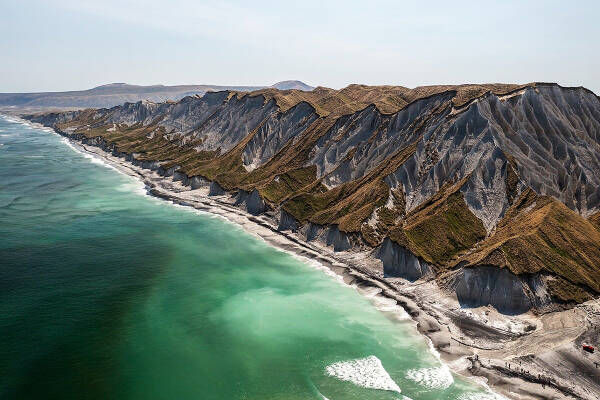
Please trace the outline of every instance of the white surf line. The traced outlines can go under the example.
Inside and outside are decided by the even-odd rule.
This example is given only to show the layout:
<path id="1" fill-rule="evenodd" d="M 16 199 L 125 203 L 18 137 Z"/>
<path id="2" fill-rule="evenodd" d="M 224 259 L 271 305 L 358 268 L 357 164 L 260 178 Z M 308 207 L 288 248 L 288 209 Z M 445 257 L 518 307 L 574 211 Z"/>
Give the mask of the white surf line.
<path id="1" fill-rule="evenodd" d="M 35 129 L 50 133 L 57 133 L 53 129 L 45 126 L 41 124 L 29 121 L 19 117 L 10 115 L 0 114 L 0 117 L 9 122 L 24 125 L 30 129 Z"/>
<path id="2" fill-rule="evenodd" d="M 168 204 L 191 212 L 224 220 L 245 232 L 262 241 L 271 247 L 287 254 L 315 269 L 319 270 L 343 285 L 355 289 L 360 295 L 369 298 L 369 294 L 362 293 L 355 285 L 349 285 L 344 282 L 342 277 L 317 259 L 302 255 L 278 246 L 276 241 L 271 241 L 250 229 L 230 216 L 245 217 L 249 224 L 254 224 L 258 227 L 264 228 L 263 226 L 251 220 L 242 209 L 229 210 L 219 203 L 207 199 L 201 203 L 218 210 L 223 210 L 223 214 L 209 211 L 199 210 L 192 204 L 187 205 L 176 203 L 172 200 L 152 195 L 148 190 L 144 190 L 142 194 L 158 201 L 163 204 Z M 19 123 L 33 129 L 38 129 L 59 136 L 63 143 L 95 164 L 105 166 L 133 179 L 141 183 L 147 189 L 143 177 L 136 171 L 134 166 L 126 166 L 109 158 L 109 156 L 88 151 L 76 141 L 61 135 L 51 128 L 16 117 L 0 115 L 10 122 Z M 426 341 L 431 352 L 441 365 L 441 368 L 449 365 L 442 361 L 439 353 L 430 338 L 418 332 L 415 333 Z M 484 388 L 491 396 L 498 396 L 490 399 L 506 400 L 504 398 L 493 392 L 487 384 L 474 378 L 466 377 L 465 378 Z M 372 301 L 374 308 L 381 312 L 390 312 L 390 303 L 385 303 L 385 309 L 381 309 Z M 334 259 L 331 264 L 336 263 L 351 271 L 351 267 Z M 396 303 L 400 315 L 408 314 L 405 309 Z M 297 244 L 286 237 L 280 236 L 295 248 Z M 317 250 L 307 247 L 312 252 L 317 252 Z M 125 172 L 119 168 L 127 169 L 130 173 Z M 414 322 L 415 329 L 416 323 L 409 315 L 410 320 Z M 113 162 L 117 165 L 109 165 Z M 93 160 L 101 161 L 95 163 Z M 189 203 L 187 199 L 183 201 Z M 232 204 L 229 208 L 234 208 Z"/>
<path id="3" fill-rule="evenodd" d="M 89 159 L 93 163 L 114 170 L 124 175 L 128 175 L 112 165 L 108 163 L 99 156 L 98 156 L 93 153 L 83 151 L 83 149 L 79 149 L 74 143 L 65 137 L 61 136 L 61 140 L 69 147 L 76 152 L 81 155 L 85 158 Z"/>

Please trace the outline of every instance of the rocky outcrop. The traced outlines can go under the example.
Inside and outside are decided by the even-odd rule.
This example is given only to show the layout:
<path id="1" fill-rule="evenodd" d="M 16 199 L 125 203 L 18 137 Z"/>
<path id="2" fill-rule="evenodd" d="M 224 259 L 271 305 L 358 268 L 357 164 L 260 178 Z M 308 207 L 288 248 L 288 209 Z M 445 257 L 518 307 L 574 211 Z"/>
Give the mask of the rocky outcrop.
<path id="1" fill-rule="evenodd" d="M 216 196 L 223 195 L 227 193 L 218 183 L 213 181 L 213 182 L 210 183 L 209 190 L 209 196 Z"/>
<path id="2" fill-rule="evenodd" d="M 239 206 L 243 206 L 250 214 L 257 215 L 264 213 L 268 208 L 267 204 L 264 201 L 256 189 L 249 193 L 243 190 L 239 190 L 236 196 L 235 205 Z"/>
<path id="3" fill-rule="evenodd" d="M 181 182 L 184 186 L 190 186 L 190 180 L 187 175 L 181 172 L 177 171 L 173 172 L 173 180 Z"/>
<path id="4" fill-rule="evenodd" d="M 134 164 L 138 165 L 143 168 L 146 169 L 153 170 L 157 170 L 160 166 L 160 162 L 155 161 L 143 160 L 134 160 Z"/>
<path id="5" fill-rule="evenodd" d="M 336 225 L 331 225 L 327 230 L 325 244 L 333 247 L 334 251 L 344 251 L 352 249 L 352 240 L 348 234 L 339 230 L 339 227 Z"/>
<path id="6" fill-rule="evenodd" d="M 489 266 L 465 268 L 455 271 L 447 286 L 455 292 L 462 307 L 469 307 L 492 306 L 502 313 L 509 314 L 519 314 L 527 311 L 534 307 L 540 308 L 550 303 L 551 299 L 543 280 L 542 276 L 538 274 L 529 276 L 517 276 L 506 269 Z"/>
<path id="7" fill-rule="evenodd" d="M 383 265 L 384 277 L 401 277 L 411 281 L 415 281 L 426 276 L 431 276 L 433 272 L 430 266 L 423 261 L 418 259 L 415 255 L 408 250 L 397 244 L 387 237 L 380 246 L 375 250 L 374 254 L 376 258 L 382 261 Z"/>
<path id="8" fill-rule="evenodd" d="M 324 244 L 333 248 L 333 250 L 337 252 L 350 250 L 355 247 L 359 247 L 355 237 L 345 232 L 341 231 L 337 225 L 323 226 L 317 224 L 311 223 L 303 230 L 303 232 L 307 241 L 319 241 Z"/>
<path id="9" fill-rule="evenodd" d="M 298 221 L 291 215 L 284 210 L 282 209 L 280 212 L 278 228 L 279 231 L 284 231 L 289 230 L 294 232 L 298 230 L 299 226 L 298 225 Z"/>
<path id="10" fill-rule="evenodd" d="M 322 234 L 324 230 L 324 227 L 317 224 L 311 223 L 307 223 L 303 228 L 302 232 L 304 235 L 307 241 L 311 241 L 316 240 L 322 237 Z"/>
<path id="11" fill-rule="evenodd" d="M 159 167 L 157 171 L 159 175 L 166 177 L 174 176 L 174 175 L 179 168 L 180 170 L 180 166 L 171 166 L 173 167 L 165 168 Z M 181 177 L 181 173 L 177 176 Z"/>

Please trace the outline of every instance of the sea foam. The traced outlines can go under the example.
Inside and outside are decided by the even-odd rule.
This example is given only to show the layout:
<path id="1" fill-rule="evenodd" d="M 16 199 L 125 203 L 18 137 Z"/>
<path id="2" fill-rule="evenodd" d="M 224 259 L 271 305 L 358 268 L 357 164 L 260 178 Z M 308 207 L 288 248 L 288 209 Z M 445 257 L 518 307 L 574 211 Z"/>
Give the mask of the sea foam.
<path id="1" fill-rule="evenodd" d="M 376 389 L 392 391 L 400 393 L 400 388 L 392 379 L 383 366 L 381 362 L 377 357 L 372 355 L 365 358 L 351 360 L 338 362 L 327 366 L 325 370 L 328 375 L 344 381 L 350 382 L 362 387 L 372 389 Z"/>
<path id="2" fill-rule="evenodd" d="M 432 389 L 446 389 L 454 383 L 453 377 L 447 365 L 443 365 L 439 367 L 424 368 L 409 370 L 406 374 L 406 378 L 415 382 L 425 387 Z"/>

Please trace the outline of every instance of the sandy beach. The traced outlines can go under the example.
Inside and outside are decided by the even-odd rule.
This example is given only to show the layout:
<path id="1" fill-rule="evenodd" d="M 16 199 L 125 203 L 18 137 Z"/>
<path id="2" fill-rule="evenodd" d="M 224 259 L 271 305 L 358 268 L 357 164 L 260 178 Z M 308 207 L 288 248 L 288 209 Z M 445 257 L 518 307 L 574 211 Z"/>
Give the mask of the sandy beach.
<path id="1" fill-rule="evenodd" d="M 597 341 L 600 330 L 600 304 L 598 300 L 585 303 L 571 309 L 537 315 L 531 312 L 514 316 L 502 315 L 489 306 L 472 309 L 461 308 L 455 297 L 438 286 L 434 280 L 421 280 L 412 282 L 399 278 L 384 278 L 381 262 L 370 255 L 371 251 L 349 251 L 337 252 L 318 241 L 306 242 L 300 234 L 279 230 L 275 214 L 252 215 L 234 204 L 236 199 L 230 194 L 210 196 L 208 187 L 192 189 L 169 176 L 162 176 L 156 171 L 142 168 L 127 161 L 123 155 L 116 155 L 97 147 L 66 138 L 76 149 L 102 160 L 122 173 L 138 178 L 145 185 L 147 193 L 173 203 L 223 217 L 262 239 L 271 245 L 323 266 L 367 296 L 391 299 L 415 321 L 417 329 L 429 339 L 442 360 L 455 372 L 488 385 L 494 392 L 511 399 L 556 399 L 571 398 L 594 399 L 600 398 L 600 368 L 594 363 L 600 363 L 600 355 L 586 353 L 581 350 L 581 343 Z"/>

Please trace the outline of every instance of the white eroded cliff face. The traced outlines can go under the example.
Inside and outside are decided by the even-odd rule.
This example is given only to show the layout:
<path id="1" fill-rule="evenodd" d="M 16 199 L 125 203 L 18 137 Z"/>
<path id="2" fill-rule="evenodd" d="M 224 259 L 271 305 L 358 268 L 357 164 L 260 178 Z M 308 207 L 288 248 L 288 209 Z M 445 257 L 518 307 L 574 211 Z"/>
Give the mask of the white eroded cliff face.
<path id="1" fill-rule="evenodd" d="M 540 86 L 526 89 L 523 94 L 503 101 L 492 95 L 481 102 L 480 110 L 490 123 L 497 145 L 506 153 L 514 158 L 521 180 L 539 194 L 555 197 L 572 209 L 586 215 L 600 206 L 600 113 L 600 99 L 584 89 L 565 89 L 554 86 Z"/>
<path id="2" fill-rule="evenodd" d="M 193 137 L 201 140 L 201 143 L 195 147 L 199 150 L 205 150 L 209 151 L 220 150 L 221 155 L 231 149 L 255 129 L 262 124 L 269 118 L 273 118 L 278 111 L 278 109 L 274 101 L 270 101 L 265 104 L 264 99 L 260 96 L 252 97 L 248 96 L 238 99 L 234 96 L 228 101 L 219 107 L 216 113 L 214 113 L 191 133 Z"/>
<path id="3" fill-rule="evenodd" d="M 280 112 L 272 115 L 259 127 L 257 132 L 251 139 L 246 146 L 242 156 L 243 162 L 247 170 L 252 170 L 265 163 L 278 152 L 279 152 L 288 141 L 294 139 L 316 120 L 317 116 L 312 106 L 304 101 L 284 113 Z"/>
<path id="4" fill-rule="evenodd" d="M 543 195 L 550 195 L 585 216 L 599 209 L 600 203 L 600 138 L 600 102 L 596 96 L 582 89 L 563 89 L 551 86 L 524 89 L 522 94 L 504 100 L 491 94 L 477 100 L 466 108 L 448 116 L 440 126 L 425 133 L 414 155 L 395 172 L 385 179 L 392 188 L 401 186 L 405 194 L 407 210 L 412 210 L 439 191 L 444 184 L 468 178 L 461 190 L 472 212 L 483 221 L 488 231 L 493 228 L 509 205 L 511 195 L 507 186 L 509 168 L 514 168 L 519 180 L 514 188 L 516 195 L 526 186 Z"/>
<path id="5" fill-rule="evenodd" d="M 448 101 L 452 98 L 452 94 L 447 93 L 414 102 L 393 115 L 383 115 L 372 105 L 346 118 L 341 118 L 332 129 L 317 142 L 312 156 L 308 164 L 317 166 L 317 175 L 324 178 L 325 183 L 329 186 L 335 186 L 348 181 L 362 177 L 393 154 L 417 140 L 420 132 L 416 128 L 425 130 L 434 129 L 441 123 L 445 114 L 449 112 Z"/>

